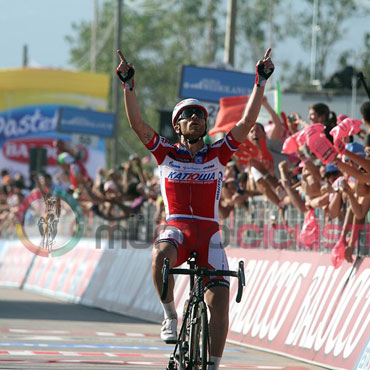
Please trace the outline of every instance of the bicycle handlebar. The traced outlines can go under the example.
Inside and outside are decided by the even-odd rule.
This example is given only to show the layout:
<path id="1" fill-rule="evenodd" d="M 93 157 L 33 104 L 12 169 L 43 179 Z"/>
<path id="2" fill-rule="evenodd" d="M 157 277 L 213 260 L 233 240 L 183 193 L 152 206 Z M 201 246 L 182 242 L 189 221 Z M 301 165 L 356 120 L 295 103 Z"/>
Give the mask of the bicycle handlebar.
<path id="1" fill-rule="evenodd" d="M 238 278 L 238 290 L 236 298 L 236 302 L 238 303 L 241 301 L 243 290 L 244 285 L 245 287 L 244 263 L 243 261 L 239 261 L 238 271 L 224 270 L 210 270 L 204 267 L 199 267 L 195 269 L 178 269 L 180 268 L 172 269 L 169 268 L 169 261 L 167 257 L 164 261 L 162 270 L 163 280 L 161 296 L 162 301 L 166 298 L 167 294 L 168 286 L 168 276 L 171 274 L 185 275 L 196 276 L 230 276 Z"/>

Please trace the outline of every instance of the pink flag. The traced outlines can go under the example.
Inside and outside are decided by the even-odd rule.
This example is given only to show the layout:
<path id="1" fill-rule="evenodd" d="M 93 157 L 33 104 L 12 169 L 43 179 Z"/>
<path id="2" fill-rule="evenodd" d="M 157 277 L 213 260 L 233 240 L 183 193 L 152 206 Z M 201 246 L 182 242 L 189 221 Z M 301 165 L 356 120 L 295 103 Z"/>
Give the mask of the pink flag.
<path id="1" fill-rule="evenodd" d="M 335 269 L 339 268 L 342 264 L 345 259 L 345 246 L 343 237 L 342 236 L 333 248 L 331 252 L 331 257 L 332 263 Z"/>

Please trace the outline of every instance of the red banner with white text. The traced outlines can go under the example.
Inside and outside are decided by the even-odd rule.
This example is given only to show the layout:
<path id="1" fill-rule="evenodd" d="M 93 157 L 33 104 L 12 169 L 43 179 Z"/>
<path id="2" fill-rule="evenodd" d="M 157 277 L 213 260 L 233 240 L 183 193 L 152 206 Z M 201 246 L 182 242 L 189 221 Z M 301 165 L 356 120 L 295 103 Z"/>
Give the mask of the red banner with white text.
<path id="1" fill-rule="evenodd" d="M 307 252 L 296 252 L 273 250 L 234 249 L 228 248 L 227 252 L 229 260 L 230 269 L 237 270 L 238 260 L 243 260 L 245 264 L 246 285 L 241 303 L 237 304 L 235 298 L 237 291 L 237 279 L 231 279 L 230 309 L 230 327 L 228 339 L 251 346 L 303 359 L 332 368 L 347 369 L 370 370 L 370 258 L 359 259 L 354 266 L 346 262 L 336 271 L 331 264 L 330 254 Z M 176 284 L 177 309 L 182 311 L 182 302 L 187 298 L 188 286 L 184 278 L 178 277 Z"/>

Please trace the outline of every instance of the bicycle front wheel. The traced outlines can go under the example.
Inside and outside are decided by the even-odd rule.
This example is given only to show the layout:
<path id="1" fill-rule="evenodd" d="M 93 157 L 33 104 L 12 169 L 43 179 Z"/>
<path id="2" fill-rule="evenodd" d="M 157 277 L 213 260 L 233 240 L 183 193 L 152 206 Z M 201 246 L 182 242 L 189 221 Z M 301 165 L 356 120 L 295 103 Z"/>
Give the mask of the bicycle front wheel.
<path id="1" fill-rule="evenodd" d="M 198 304 L 194 305 L 192 310 L 191 317 L 191 325 L 189 341 L 189 364 L 191 369 L 198 370 L 206 370 L 208 362 L 208 329 L 207 308 L 205 302 L 201 302 Z"/>

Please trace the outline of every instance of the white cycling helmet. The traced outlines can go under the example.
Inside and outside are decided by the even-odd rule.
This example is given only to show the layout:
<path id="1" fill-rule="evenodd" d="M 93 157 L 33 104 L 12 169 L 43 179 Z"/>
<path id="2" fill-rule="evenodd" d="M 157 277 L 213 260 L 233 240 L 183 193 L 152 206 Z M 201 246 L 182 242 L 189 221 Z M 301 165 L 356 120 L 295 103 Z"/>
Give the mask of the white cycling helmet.
<path id="1" fill-rule="evenodd" d="M 205 120 L 207 121 L 208 116 L 208 112 L 204 104 L 198 100 L 196 99 L 190 98 L 181 101 L 176 105 L 173 111 L 172 116 L 172 122 L 173 126 L 175 126 L 179 117 L 181 113 L 185 108 L 194 107 L 200 108 L 204 113 L 205 115 Z"/>

